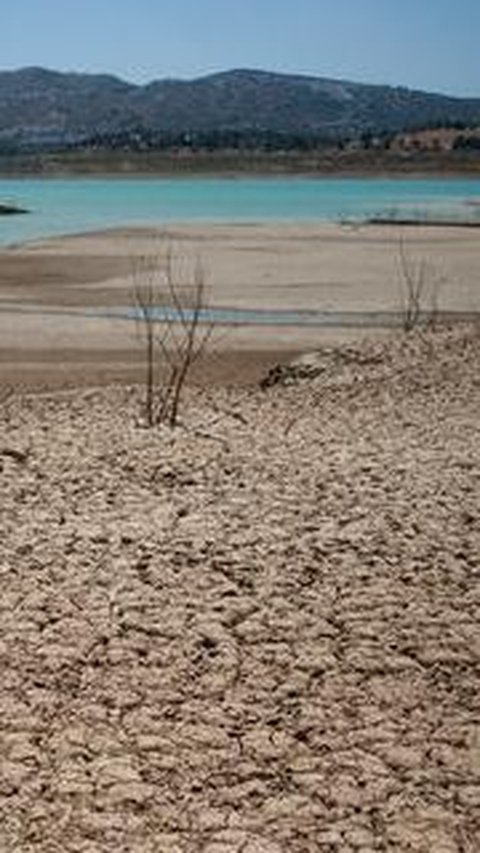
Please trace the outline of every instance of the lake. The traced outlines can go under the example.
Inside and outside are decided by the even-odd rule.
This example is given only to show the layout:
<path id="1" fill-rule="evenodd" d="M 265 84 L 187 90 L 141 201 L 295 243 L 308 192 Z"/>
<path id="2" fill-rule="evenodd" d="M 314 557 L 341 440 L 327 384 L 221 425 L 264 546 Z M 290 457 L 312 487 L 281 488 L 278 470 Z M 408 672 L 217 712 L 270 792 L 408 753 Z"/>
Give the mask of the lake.
<path id="1" fill-rule="evenodd" d="M 372 216 L 457 219 L 480 222 L 480 179 L 457 179 L 297 178 L 248 178 L 174 179 L 146 178 L 38 178 L 0 179 L 0 201 L 14 203 L 31 211 L 28 215 L 0 216 L 0 243 L 4 245 L 50 236 L 129 225 L 144 226 L 193 221 L 229 222 L 259 222 L 271 220 L 296 221 L 321 221 L 360 220 Z"/>

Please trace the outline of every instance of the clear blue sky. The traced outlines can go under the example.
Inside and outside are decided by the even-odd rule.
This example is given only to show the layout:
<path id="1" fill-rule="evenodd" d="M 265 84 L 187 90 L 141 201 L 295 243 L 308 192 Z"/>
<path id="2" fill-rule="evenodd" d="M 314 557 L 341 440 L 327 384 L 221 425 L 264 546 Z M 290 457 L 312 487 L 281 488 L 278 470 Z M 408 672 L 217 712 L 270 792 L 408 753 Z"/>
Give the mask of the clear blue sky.
<path id="1" fill-rule="evenodd" d="M 395 84 L 462 95 L 480 95 L 480 0 L 232 0 L 75 0 L 2 0 L 0 39 L 0 69 L 39 65 L 57 69 L 113 73 L 135 82 L 165 77 L 192 77 L 229 68 L 248 67 L 342 78 L 368 82 Z"/>

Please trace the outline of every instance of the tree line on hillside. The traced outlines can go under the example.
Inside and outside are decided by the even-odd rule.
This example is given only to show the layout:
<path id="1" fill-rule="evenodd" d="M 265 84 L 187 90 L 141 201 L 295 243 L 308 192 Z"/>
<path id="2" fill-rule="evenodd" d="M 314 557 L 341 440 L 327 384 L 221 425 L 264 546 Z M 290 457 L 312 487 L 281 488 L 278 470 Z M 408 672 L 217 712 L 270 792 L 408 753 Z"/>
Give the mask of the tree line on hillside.
<path id="1" fill-rule="evenodd" d="M 451 147 L 456 150 L 479 150 L 480 138 L 467 133 L 475 127 L 464 122 L 435 121 L 421 126 L 410 126 L 400 131 L 365 129 L 340 134 L 334 130 L 318 132 L 300 129 L 294 132 L 255 128 L 238 129 L 222 128 L 209 130 L 165 131 L 138 126 L 115 130 L 100 131 L 87 135 L 79 133 L 76 138 L 53 134 L 44 134 L 34 137 L 21 135 L 0 138 L 0 155 L 9 155 L 42 152 L 60 153 L 70 151 L 113 151 L 142 152 L 165 151 L 213 152 L 230 150 L 242 152 L 291 152 L 306 153 L 331 149 L 344 150 L 353 149 L 368 150 L 372 149 L 387 150 L 402 133 L 414 134 L 426 130 L 454 129 L 459 132 Z"/>

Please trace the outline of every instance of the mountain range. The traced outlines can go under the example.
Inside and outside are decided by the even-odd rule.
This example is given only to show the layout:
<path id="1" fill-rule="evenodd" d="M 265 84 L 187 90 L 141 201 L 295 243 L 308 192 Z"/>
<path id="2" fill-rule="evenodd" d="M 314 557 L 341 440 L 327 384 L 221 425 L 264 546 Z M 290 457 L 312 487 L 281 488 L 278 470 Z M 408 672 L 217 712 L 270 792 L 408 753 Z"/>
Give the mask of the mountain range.
<path id="1" fill-rule="evenodd" d="M 220 133 L 289 135 L 330 139 L 354 138 L 366 134 L 393 133 L 421 127 L 448 125 L 480 125 L 480 98 L 460 98 L 397 87 L 357 83 L 311 76 L 284 74 L 244 69 L 221 72 L 188 81 L 167 78 L 138 86 L 113 76 L 62 72 L 33 67 L 0 72 L 0 147 L 46 148 L 87 144 L 93 139 L 107 140 L 115 135 L 136 134 L 141 137 L 183 134 L 187 140 L 197 134 Z"/>

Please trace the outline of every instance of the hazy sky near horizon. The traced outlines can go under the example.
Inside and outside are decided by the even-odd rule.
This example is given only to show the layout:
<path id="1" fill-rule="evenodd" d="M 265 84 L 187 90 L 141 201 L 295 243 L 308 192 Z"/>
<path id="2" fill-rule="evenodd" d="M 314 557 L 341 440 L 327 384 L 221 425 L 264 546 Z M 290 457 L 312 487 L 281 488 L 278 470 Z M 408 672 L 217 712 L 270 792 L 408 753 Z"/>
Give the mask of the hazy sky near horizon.
<path id="1" fill-rule="evenodd" d="M 461 95 L 480 96 L 480 0 L 234 0 L 82 0 L 73 4 L 67 0 L 3 0 L 0 36 L 0 69 L 37 65 L 63 70 L 112 73 L 137 83 L 165 77 L 189 78 L 232 68 L 258 68 L 396 85 Z"/>

